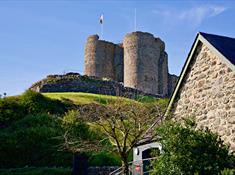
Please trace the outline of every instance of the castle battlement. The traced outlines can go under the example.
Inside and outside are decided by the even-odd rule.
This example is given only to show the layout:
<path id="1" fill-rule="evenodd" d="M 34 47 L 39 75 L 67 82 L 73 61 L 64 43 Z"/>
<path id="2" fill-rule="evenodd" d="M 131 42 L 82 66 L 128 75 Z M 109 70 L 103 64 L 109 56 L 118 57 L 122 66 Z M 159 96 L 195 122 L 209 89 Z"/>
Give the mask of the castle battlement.
<path id="1" fill-rule="evenodd" d="M 176 76 L 171 76 L 168 72 L 168 56 L 165 50 L 165 43 L 159 38 L 155 38 L 153 34 L 150 33 L 137 31 L 137 32 L 128 33 L 124 38 L 123 43 L 115 44 L 111 42 L 100 40 L 98 35 L 92 35 L 88 37 L 85 49 L 85 75 L 98 77 L 103 78 L 103 77 L 112 79 L 119 82 L 123 82 L 125 87 L 135 88 L 144 92 L 151 94 L 161 94 L 165 96 L 169 96 L 172 91 L 174 86 L 175 85 L 171 84 L 176 82 Z"/>

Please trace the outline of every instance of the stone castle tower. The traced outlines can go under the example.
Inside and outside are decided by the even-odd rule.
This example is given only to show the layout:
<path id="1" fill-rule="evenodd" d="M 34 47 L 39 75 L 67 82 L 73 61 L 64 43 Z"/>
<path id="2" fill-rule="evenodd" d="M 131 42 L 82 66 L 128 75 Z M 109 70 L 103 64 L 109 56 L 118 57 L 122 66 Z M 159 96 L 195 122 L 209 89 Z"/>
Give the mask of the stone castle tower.
<path id="1" fill-rule="evenodd" d="M 123 82 L 123 49 L 122 45 L 118 45 L 110 42 L 99 40 L 99 36 L 97 35 L 93 35 L 89 37 L 88 37 L 85 49 L 85 75 L 91 76 L 100 77 L 110 78 L 119 82 Z"/>
<path id="2" fill-rule="evenodd" d="M 107 41 L 99 40 L 99 35 L 93 35 L 88 37 L 85 49 L 85 75 L 98 77 L 103 78 L 103 77 L 112 79 L 119 82 L 123 82 L 125 87 L 130 87 L 135 88 L 149 94 L 159 94 L 165 96 L 169 96 L 172 92 L 177 80 L 177 76 L 168 74 L 168 57 L 165 51 L 165 45 L 163 41 L 159 38 L 155 38 L 152 34 L 148 33 L 140 32 L 133 32 L 129 33 L 124 37 L 123 44 L 115 44 Z"/>

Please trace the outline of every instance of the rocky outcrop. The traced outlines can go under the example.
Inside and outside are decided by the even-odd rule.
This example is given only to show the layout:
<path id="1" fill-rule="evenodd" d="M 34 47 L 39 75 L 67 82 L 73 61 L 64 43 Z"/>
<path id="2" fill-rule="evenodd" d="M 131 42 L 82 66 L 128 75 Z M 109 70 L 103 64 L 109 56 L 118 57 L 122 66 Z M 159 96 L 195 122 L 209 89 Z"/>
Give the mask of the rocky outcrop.
<path id="1" fill-rule="evenodd" d="M 116 96 L 120 96 L 134 99 L 135 98 L 139 95 L 143 95 L 152 96 L 159 98 L 163 98 L 163 96 L 154 94 L 148 94 L 133 88 L 128 88 L 123 86 L 123 84 L 116 81 L 111 80 L 107 79 L 102 79 L 95 77 L 93 77 L 83 76 L 77 73 L 67 73 L 69 74 L 61 75 L 50 75 L 46 77 L 46 78 L 42 80 L 37 82 L 30 87 L 31 90 L 38 92 L 82 92 L 100 94 Z"/>

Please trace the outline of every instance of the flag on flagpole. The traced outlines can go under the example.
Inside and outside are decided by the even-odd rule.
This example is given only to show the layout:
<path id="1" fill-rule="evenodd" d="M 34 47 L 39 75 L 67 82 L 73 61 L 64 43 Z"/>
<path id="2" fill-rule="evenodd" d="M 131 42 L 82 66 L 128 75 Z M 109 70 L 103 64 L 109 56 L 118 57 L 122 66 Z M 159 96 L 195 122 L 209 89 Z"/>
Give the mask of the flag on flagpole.
<path id="1" fill-rule="evenodd" d="M 103 24 L 104 20 L 104 18 L 103 13 L 100 17 L 100 24 Z"/>

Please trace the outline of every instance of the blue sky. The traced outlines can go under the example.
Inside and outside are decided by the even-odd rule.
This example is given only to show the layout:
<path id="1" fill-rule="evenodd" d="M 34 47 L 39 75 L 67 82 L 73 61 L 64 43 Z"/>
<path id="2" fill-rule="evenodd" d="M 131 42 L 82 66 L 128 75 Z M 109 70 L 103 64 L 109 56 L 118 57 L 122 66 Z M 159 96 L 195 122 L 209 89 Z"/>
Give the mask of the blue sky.
<path id="1" fill-rule="evenodd" d="M 72 1 L 67 0 L 61 1 L 51 0 L 31 1 L 27 0 L 23 1 L 12 1 L 2 0 L 0 3 L 0 94 L 5 92 L 9 95 L 14 95 L 22 93 L 35 82 L 45 77 L 49 74 L 60 74 L 71 71 L 83 74 L 84 60 L 84 46 L 87 36 L 94 34 L 100 34 L 99 16 L 104 13 L 104 39 L 113 42 L 121 42 L 126 33 L 134 31 L 134 13 L 136 7 L 137 15 L 137 30 L 153 33 L 156 37 L 160 37 L 166 43 L 166 50 L 169 56 L 169 72 L 179 75 L 186 58 L 197 32 L 200 31 L 228 36 L 235 37 L 235 2 L 231 1 L 200 0 L 194 1 L 172 1 L 135 0 L 126 1 L 122 0 Z"/>

